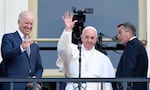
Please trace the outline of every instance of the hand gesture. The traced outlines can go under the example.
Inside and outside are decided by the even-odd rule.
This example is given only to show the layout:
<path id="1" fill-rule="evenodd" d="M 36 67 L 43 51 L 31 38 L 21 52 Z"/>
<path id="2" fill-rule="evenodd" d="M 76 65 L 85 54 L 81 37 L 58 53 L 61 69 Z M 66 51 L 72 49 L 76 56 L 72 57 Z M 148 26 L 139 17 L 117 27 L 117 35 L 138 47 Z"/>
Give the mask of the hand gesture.
<path id="1" fill-rule="evenodd" d="M 67 12 L 63 15 L 65 16 L 62 16 L 62 18 L 64 22 L 66 27 L 65 30 L 69 31 L 70 29 L 71 31 L 74 26 L 74 24 L 78 21 L 76 20 L 73 21 L 72 18 L 73 20 L 73 14 L 71 12 Z"/>
<path id="2" fill-rule="evenodd" d="M 30 37 L 31 36 L 26 36 L 26 37 L 22 43 L 22 48 L 25 49 L 30 46 L 33 42 Z"/>

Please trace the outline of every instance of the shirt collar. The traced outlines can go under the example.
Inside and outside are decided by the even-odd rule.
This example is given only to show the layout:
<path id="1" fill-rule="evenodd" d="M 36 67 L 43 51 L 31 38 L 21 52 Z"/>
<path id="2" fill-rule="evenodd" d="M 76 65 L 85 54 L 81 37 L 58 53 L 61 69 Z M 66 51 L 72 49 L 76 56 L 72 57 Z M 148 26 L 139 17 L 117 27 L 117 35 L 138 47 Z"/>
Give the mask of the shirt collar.
<path id="1" fill-rule="evenodd" d="M 24 38 L 22 37 L 24 37 L 23 33 L 19 30 L 16 31 L 19 33 L 19 34 L 22 40 L 24 40 Z"/>
<path id="2" fill-rule="evenodd" d="M 138 37 L 134 36 L 132 38 L 131 37 L 129 41 L 133 40 L 133 39 Z"/>

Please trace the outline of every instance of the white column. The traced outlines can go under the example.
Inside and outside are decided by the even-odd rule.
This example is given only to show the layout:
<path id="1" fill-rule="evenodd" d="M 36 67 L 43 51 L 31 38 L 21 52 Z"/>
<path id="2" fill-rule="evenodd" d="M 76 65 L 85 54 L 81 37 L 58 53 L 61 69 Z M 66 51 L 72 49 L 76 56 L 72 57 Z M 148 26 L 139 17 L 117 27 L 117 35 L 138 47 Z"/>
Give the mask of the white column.
<path id="1" fill-rule="evenodd" d="M 0 0 L 0 14 L 1 12 L 0 17 L 0 48 L 1 46 L 1 41 L 5 28 L 5 0 Z M 1 56 L 1 51 L 0 53 L 0 63 L 2 59 Z"/>
<path id="2" fill-rule="evenodd" d="M 5 16 L 6 14 L 5 21 L 6 21 L 5 26 L 5 33 L 11 32 L 15 31 L 18 27 L 18 23 L 17 22 L 19 13 L 24 10 L 28 10 L 28 0 L 5 0 L 6 4 L 5 5 L 6 9 L 5 7 Z"/>
<path id="3" fill-rule="evenodd" d="M 13 32 L 18 28 L 18 22 L 17 24 L 18 18 L 18 16 L 20 12 L 24 10 L 28 10 L 28 0 L 0 0 L 0 46 L 1 44 L 1 40 L 4 33 L 8 33 Z M 2 60 L 0 55 L 0 61 Z"/>
<path id="4" fill-rule="evenodd" d="M 146 35 L 147 30 L 146 25 L 147 27 L 146 22 L 146 18 L 147 20 L 146 13 L 146 0 L 138 0 L 138 22 L 139 20 L 138 27 L 139 28 L 138 31 L 139 29 L 138 34 L 138 38 L 141 40 L 147 40 L 147 36 L 146 38 L 147 33 Z"/>
<path id="5" fill-rule="evenodd" d="M 0 17 L 0 39 L 1 39 L 4 32 L 4 28 L 5 30 L 4 25 L 5 21 L 4 16 L 5 18 L 5 12 L 4 14 L 5 10 L 5 6 L 4 8 L 5 0 L 0 0 L 0 14 L 1 12 Z"/>

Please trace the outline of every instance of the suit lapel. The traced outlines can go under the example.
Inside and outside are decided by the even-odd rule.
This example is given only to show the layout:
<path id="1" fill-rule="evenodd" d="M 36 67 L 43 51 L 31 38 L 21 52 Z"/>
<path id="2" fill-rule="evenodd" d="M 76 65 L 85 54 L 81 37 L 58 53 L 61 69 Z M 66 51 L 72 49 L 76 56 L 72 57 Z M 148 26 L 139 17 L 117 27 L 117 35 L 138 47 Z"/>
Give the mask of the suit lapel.
<path id="1" fill-rule="evenodd" d="M 22 40 L 18 32 L 16 31 L 14 34 L 15 40 L 17 40 L 16 43 L 17 41 L 19 45 L 20 44 L 22 43 Z"/>

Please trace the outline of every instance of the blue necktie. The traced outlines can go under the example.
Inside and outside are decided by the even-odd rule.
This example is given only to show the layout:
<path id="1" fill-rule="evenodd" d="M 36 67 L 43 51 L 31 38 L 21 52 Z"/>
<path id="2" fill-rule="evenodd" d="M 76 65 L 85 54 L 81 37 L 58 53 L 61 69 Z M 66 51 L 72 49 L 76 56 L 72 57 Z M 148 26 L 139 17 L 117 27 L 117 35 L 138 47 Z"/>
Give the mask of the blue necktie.
<path id="1" fill-rule="evenodd" d="M 31 50 L 30 52 L 30 47 L 31 46 L 27 47 L 27 53 L 30 58 Z"/>
<path id="2" fill-rule="evenodd" d="M 31 53 L 30 47 L 29 45 L 26 49 L 28 56 L 29 58 Z M 24 36 L 24 40 L 28 39 L 28 37 L 26 36 Z"/>

